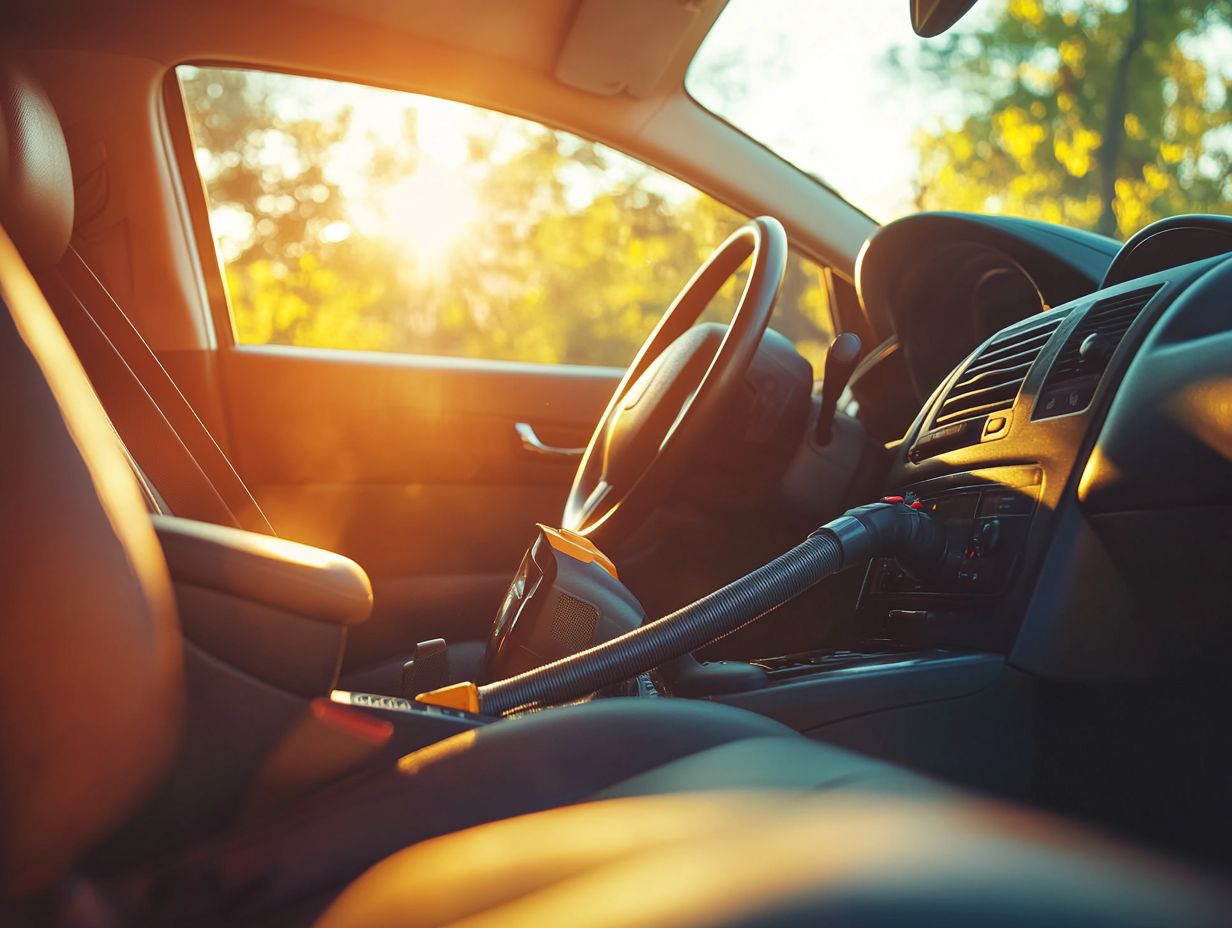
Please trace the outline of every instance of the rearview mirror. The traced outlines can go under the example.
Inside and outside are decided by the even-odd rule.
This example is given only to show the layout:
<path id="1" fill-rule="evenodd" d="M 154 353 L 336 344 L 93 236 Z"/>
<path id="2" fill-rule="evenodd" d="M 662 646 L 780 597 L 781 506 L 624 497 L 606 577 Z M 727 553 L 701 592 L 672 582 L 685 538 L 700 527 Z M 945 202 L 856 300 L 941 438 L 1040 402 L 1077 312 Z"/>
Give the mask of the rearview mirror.
<path id="1" fill-rule="evenodd" d="M 976 0 L 910 0 L 912 25 L 917 35 L 927 38 L 942 34 L 953 26 L 973 7 Z"/>

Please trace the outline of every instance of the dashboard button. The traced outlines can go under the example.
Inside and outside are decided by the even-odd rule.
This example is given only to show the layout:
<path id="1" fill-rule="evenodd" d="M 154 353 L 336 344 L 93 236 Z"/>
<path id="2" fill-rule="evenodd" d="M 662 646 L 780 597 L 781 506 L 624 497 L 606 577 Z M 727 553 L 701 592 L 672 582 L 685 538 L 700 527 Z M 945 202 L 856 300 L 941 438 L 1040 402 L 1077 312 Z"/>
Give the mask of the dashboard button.
<path id="1" fill-rule="evenodd" d="M 1003 436 L 1008 430 L 1009 420 L 1007 416 L 1001 415 L 996 415 L 988 418 L 985 423 L 982 435 L 983 439 L 990 439 Z"/>
<path id="2" fill-rule="evenodd" d="M 1069 414 L 1084 410 L 1089 406 L 1093 398 L 1098 379 L 1088 377 L 1069 384 L 1051 389 L 1042 395 L 1037 406 L 1035 418 L 1044 418 Z"/>
<path id="3" fill-rule="evenodd" d="M 978 544 L 981 556 L 986 557 L 994 553 L 997 548 L 1001 532 L 1001 523 L 996 517 L 983 522 L 978 531 Z"/>

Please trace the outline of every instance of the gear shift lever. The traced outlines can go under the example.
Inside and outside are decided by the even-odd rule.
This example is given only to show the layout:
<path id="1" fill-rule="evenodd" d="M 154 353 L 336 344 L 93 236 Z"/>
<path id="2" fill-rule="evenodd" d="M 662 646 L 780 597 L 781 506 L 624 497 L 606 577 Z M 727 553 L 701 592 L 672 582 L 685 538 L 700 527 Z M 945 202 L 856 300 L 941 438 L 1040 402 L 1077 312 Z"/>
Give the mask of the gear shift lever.
<path id="1" fill-rule="evenodd" d="M 862 347 L 862 342 L 858 335 L 849 332 L 838 335 L 830 345 L 825 358 L 820 409 L 813 436 L 819 445 L 827 445 L 832 438 L 832 427 L 838 400 L 857 365 Z"/>
<path id="2" fill-rule="evenodd" d="M 400 692 L 403 698 L 412 700 L 426 689 L 434 689 L 445 685 L 448 681 L 448 657 L 446 640 L 437 638 L 417 643 L 411 659 L 403 664 Z"/>

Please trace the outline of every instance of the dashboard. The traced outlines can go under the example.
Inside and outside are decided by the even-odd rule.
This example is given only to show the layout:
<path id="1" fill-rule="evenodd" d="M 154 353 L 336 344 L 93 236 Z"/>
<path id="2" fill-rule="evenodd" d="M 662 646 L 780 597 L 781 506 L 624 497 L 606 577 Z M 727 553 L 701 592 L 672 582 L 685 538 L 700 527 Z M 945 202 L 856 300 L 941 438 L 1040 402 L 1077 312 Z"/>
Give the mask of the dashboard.
<path id="1" fill-rule="evenodd" d="M 1020 668 L 1051 677 L 1133 676 L 1232 651 L 1232 622 L 1224 621 L 1232 592 L 1232 518 L 1225 490 L 1232 476 L 1232 219 L 1181 216 L 1149 228 L 1124 245 L 1038 223 L 951 214 L 921 214 L 883 228 L 865 247 L 858 270 L 858 289 L 871 323 L 896 343 L 912 390 L 926 397 L 901 439 L 887 443 L 886 491 L 918 502 L 944 522 L 963 558 L 945 575 L 921 584 L 889 561 L 874 562 L 865 574 L 858 607 L 861 628 L 897 647 L 972 649 L 1004 653 Z"/>
<path id="2" fill-rule="evenodd" d="M 1028 220 L 957 213 L 920 213 L 882 227 L 866 243 L 857 260 L 856 281 L 859 298 L 877 339 L 894 339 L 901 348 L 917 408 L 973 347 L 1007 326 L 1052 307 L 1062 306 L 1097 289 L 1121 246 L 1102 236 Z"/>

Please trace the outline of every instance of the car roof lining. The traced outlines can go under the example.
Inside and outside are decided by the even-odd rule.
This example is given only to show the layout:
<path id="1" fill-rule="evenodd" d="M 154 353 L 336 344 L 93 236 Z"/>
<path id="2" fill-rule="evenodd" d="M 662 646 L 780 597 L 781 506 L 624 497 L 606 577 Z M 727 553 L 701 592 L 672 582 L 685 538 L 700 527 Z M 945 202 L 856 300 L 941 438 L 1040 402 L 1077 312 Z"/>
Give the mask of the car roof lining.
<path id="1" fill-rule="evenodd" d="M 226 56 L 232 44 L 245 44 L 241 31 L 276 41 L 278 31 L 304 35 L 315 30 L 314 53 L 333 43 L 335 55 L 347 52 L 342 36 L 356 28 L 382 37 L 382 44 L 402 46 L 404 61 L 415 59 L 423 42 L 468 53 L 489 62 L 496 60 L 558 79 L 570 87 L 608 95 L 625 91 L 640 98 L 680 89 L 690 62 L 728 0 L 518 0 L 517 4 L 482 0 L 382 0 L 270 0 L 257 6 L 237 0 L 217 0 L 203 17 L 199 6 L 170 5 L 153 0 L 128 0 L 102 5 L 83 0 L 53 0 L 46 4 L 14 10 L 9 25 L 15 35 L 54 35 L 57 45 L 106 46 L 114 52 L 146 55 L 171 66 L 190 57 Z M 619 88 L 596 83 L 595 72 L 618 70 Z M 336 21 L 343 31 L 337 33 L 330 24 Z"/>

